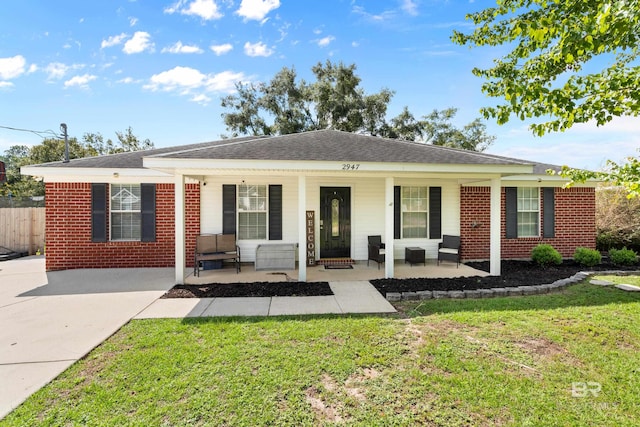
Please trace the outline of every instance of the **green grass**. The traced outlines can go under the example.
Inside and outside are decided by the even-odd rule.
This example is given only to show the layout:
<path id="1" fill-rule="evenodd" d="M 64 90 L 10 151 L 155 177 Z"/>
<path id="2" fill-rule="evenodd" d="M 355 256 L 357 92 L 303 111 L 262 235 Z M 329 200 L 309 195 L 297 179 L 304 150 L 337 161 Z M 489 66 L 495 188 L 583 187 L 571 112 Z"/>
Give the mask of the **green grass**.
<path id="1" fill-rule="evenodd" d="M 509 425 L 518 426 L 561 425 L 635 426 L 640 424 L 640 380 L 640 295 L 581 283 L 557 294 L 474 300 L 436 300 L 399 303 L 402 315 L 385 317 L 347 317 L 327 316 L 245 319 L 140 320 L 132 322 L 1 421 L 3 425 L 282 425 L 311 426 L 341 423 L 348 425 Z M 597 396 L 573 397 L 572 389 L 579 394 L 596 383 L 601 387 Z"/>

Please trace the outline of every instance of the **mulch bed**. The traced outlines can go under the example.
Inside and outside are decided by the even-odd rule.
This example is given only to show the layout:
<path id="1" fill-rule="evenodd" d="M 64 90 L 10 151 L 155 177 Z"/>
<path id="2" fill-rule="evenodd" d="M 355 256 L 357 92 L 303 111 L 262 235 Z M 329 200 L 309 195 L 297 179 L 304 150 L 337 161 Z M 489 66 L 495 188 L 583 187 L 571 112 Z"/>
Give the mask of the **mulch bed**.
<path id="1" fill-rule="evenodd" d="M 421 278 L 399 279 L 378 279 L 369 281 L 383 295 L 389 292 L 406 292 L 428 290 L 446 291 L 451 290 L 473 290 L 489 288 L 526 286 L 552 283 L 557 280 L 567 278 L 581 271 L 635 271 L 640 270 L 640 266 L 618 266 L 608 263 L 604 263 L 597 266 L 588 268 L 571 261 L 565 261 L 562 265 L 543 268 L 530 261 L 501 261 L 501 276 L 483 277 L 478 276 L 455 278 Z M 286 282 L 227 283 L 223 284 L 219 283 L 200 285 L 177 285 L 168 291 L 162 298 L 242 297 L 303 296 L 317 296 L 334 295 L 327 282 Z M 489 262 L 471 262 L 465 264 L 481 271 L 489 271 Z"/>
<path id="2" fill-rule="evenodd" d="M 176 285 L 160 298 L 200 298 L 223 297 L 262 297 L 285 296 L 324 296 L 333 294 L 328 282 L 257 282 L 253 283 L 220 283 L 197 285 Z"/>
<path id="3" fill-rule="evenodd" d="M 566 260 L 561 265 L 542 268 L 530 261 L 501 261 L 501 276 L 482 277 L 478 276 L 457 278 L 445 278 L 377 279 L 370 282 L 383 295 L 389 292 L 411 292 L 427 290 L 435 291 L 470 290 L 549 284 L 557 280 L 568 278 L 580 271 L 635 271 L 640 269 L 639 265 L 631 266 L 618 266 L 608 263 L 604 263 L 594 267 L 584 267 L 571 260 Z M 465 264 L 478 270 L 489 271 L 489 262 L 470 262 Z"/>

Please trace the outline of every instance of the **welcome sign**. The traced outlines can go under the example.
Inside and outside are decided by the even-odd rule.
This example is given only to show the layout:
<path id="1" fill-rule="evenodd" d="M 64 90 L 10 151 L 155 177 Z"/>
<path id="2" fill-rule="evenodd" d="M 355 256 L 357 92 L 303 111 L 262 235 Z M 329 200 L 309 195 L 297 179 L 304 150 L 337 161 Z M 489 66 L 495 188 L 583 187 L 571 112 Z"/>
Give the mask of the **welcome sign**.
<path id="1" fill-rule="evenodd" d="M 314 266 L 315 264 L 315 211 L 306 211 L 306 250 L 307 266 Z"/>

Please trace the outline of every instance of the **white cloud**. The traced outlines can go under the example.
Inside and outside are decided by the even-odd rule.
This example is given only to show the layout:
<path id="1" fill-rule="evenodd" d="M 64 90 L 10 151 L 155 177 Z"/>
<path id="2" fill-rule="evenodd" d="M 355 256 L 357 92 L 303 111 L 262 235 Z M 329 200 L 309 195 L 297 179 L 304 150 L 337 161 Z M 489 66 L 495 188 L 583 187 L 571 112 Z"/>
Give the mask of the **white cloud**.
<path id="1" fill-rule="evenodd" d="M 209 76 L 206 83 L 206 87 L 208 91 L 229 93 L 235 91 L 235 86 L 236 82 L 244 81 L 246 78 L 243 73 L 236 73 L 229 71 L 224 71 L 214 75 Z"/>
<path id="2" fill-rule="evenodd" d="M 253 20 L 262 21 L 271 10 L 277 9 L 280 5 L 280 0 L 242 0 L 240 7 L 235 13 L 247 20 Z"/>
<path id="3" fill-rule="evenodd" d="M 153 91 L 178 92 L 178 94 L 191 97 L 191 101 L 203 104 L 209 103 L 210 99 L 207 93 L 230 93 L 234 91 L 236 82 L 247 80 L 243 73 L 235 73 L 227 70 L 217 74 L 205 74 L 196 69 L 188 67 L 177 66 L 172 69 L 151 76 L 150 83 L 143 85 L 145 89 Z"/>
<path id="4" fill-rule="evenodd" d="M 58 79 L 62 78 L 66 74 L 70 67 L 65 64 L 55 62 L 57 63 L 51 63 L 46 66 L 45 71 L 48 75 L 48 79 Z"/>
<path id="5" fill-rule="evenodd" d="M 173 91 L 177 89 L 182 89 L 197 88 L 202 86 L 206 76 L 198 70 L 188 67 L 177 66 L 172 69 L 153 75 L 150 80 L 152 82 L 144 87 L 154 91 L 158 90 L 169 91 Z"/>
<path id="6" fill-rule="evenodd" d="M 360 43 L 356 41 L 353 41 L 351 44 L 352 47 L 356 48 L 360 46 Z"/>
<path id="7" fill-rule="evenodd" d="M 180 40 L 173 45 L 169 47 L 163 48 L 161 52 L 164 53 L 172 53 L 176 54 L 183 53 L 189 54 L 190 53 L 199 53 L 197 54 L 204 53 L 202 49 L 195 45 L 183 45 Z"/>
<path id="8" fill-rule="evenodd" d="M 135 26 L 138 22 L 138 18 L 134 17 L 129 17 L 129 23 L 130 27 L 131 27 Z"/>
<path id="9" fill-rule="evenodd" d="M 271 56 L 273 54 L 273 50 L 267 47 L 265 43 L 259 42 L 253 44 L 248 42 L 246 42 L 244 46 L 244 50 L 245 54 L 249 56 L 254 57 L 260 56 L 265 57 Z"/>
<path id="10" fill-rule="evenodd" d="M 12 57 L 0 58 L 0 79 L 7 80 L 15 78 L 19 76 L 25 72 L 26 59 L 21 55 L 17 55 Z"/>
<path id="11" fill-rule="evenodd" d="M 233 49 L 233 46 L 229 43 L 225 43 L 227 44 L 215 45 L 210 46 L 210 49 L 218 56 L 220 56 L 229 52 Z"/>
<path id="12" fill-rule="evenodd" d="M 68 65 L 58 62 L 50 63 L 45 67 L 44 71 L 48 74 L 47 78 L 50 80 L 63 78 L 69 71 L 74 70 L 78 70 L 83 68 L 86 66 L 83 64 L 76 64 Z"/>
<path id="13" fill-rule="evenodd" d="M 134 33 L 133 37 L 127 41 L 124 45 L 123 50 L 126 54 L 132 54 L 144 52 L 146 50 L 153 51 L 154 45 L 150 40 L 150 35 L 146 32 L 139 31 Z"/>
<path id="14" fill-rule="evenodd" d="M 97 76 L 88 74 L 85 74 L 81 76 L 76 76 L 64 82 L 65 88 L 76 86 L 82 88 L 87 88 L 89 83 L 97 78 Z"/>
<path id="15" fill-rule="evenodd" d="M 414 1 L 410 0 L 402 0 L 401 9 L 408 14 L 413 16 L 417 16 L 418 14 L 417 8 L 418 8 L 417 4 Z"/>
<path id="16" fill-rule="evenodd" d="M 36 72 L 39 69 L 37 65 L 36 64 L 32 64 L 29 66 L 28 73 L 29 74 Z"/>
<path id="17" fill-rule="evenodd" d="M 122 79 L 121 79 L 115 82 L 118 83 L 127 84 L 131 84 L 137 82 L 131 77 L 126 77 Z"/>
<path id="18" fill-rule="evenodd" d="M 333 36 L 326 36 L 316 41 L 318 46 L 321 47 L 327 47 L 331 42 L 335 40 L 335 37 Z"/>
<path id="19" fill-rule="evenodd" d="M 121 44 L 127 36 L 127 34 L 123 33 L 121 33 L 121 34 L 108 37 L 106 40 L 102 40 L 101 44 L 101 48 L 111 47 L 117 45 Z"/>
<path id="20" fill-rule="evenodd" d="M 0 89 L 12 87 L 14 86 L 14 84 L 10 82 L 6 81 L 0 81 Z"/>
<path id="21" fill-rule="evenodd" d="M 204 94 L 200 94 L 193 96 L 190 100 L 193 102 L 195 102 L 202 105 L 207 105 L 211 100 L 211 98 Z"/>
<path id="22" fill-rule="evenodd" d="M 180 0 L 172 6 L 165 8 L 164 12 L 168 14 L 179 13 L 184 15 L 197 16 L 205 20 L 212 20 L 219 19 L 224 15 L 218 11 L 218 7 L 214 0 L 195 0 L 190 2 L 186 0 Z"/>
<path id="23" fill-rule="evenodd" d="M 354 5 L 352 9 L 352 12 L 357 15 L 359 15 L 366 20 L 373 23 L 382 23 L 394 20 L 396 17 L 396 12 L 388 10 L 383 12 L 379 14 L 373 14 L 368 12 L 361 6 Z"/>

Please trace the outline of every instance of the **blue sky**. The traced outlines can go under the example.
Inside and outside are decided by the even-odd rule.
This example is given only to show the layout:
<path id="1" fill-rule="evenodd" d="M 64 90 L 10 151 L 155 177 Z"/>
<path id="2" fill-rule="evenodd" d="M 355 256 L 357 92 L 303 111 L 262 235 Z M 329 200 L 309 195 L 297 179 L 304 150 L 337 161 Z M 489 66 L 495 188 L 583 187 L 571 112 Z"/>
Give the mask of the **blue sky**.
<path id="1" fill-rule="evenodd" d="M 504 52 L 499 49 L 470 49 L 450 43 L 452 29 L 467 31 L 471 28 L 464 15 L 493 5 L 489 0 L 394 0 L 384 1 L 338 0 L 308 1 L 292 0 L 173 0 L 47 1 L 24 0 L 3 3 L 0 26 L 0 126 L 59 132 L 59 123 L 67 123 L 70 135 L 80 138 L 85 132 L 98 133 L 115 140 L 115 133 L 131 126 L 138 137 L 150 139 L 159 147 L 213 140 L 226 132 L 221 115 L 220 98 L 232 92 L 235 82 L 267 81 L 284 66 L 295 68 L 301 78 L 312 79 L 311 66 L 328 60 L 356 65 L 364 89 L 371 94 L 385 87 L 395 91 L 388 114 L 397 115 L 406 104 L 415 116 L 425 115 L 436 109 L 459 108 L 456 124 L 461 126 L 479 116 L 479 107 L 498 103 L 480 93 L 482 81 L 471 74 L 473 66 L 490 66 L 492 58 Z M 567 132 L 534 138 L 524 122 L 514 121 L 502 126 L 487 121 L 488 132 L 498 137 L 489 153 L 549 163 L 599 169 L 607 158 L 618 161 L 635 154 L 640 144 L 640 119 L 624 118 L 600 128 L 588 124 L 576 126 Z M 0 154 L 14 144 L 37 145 L 42 139 L 34 134 L 0 129 Z"/>

